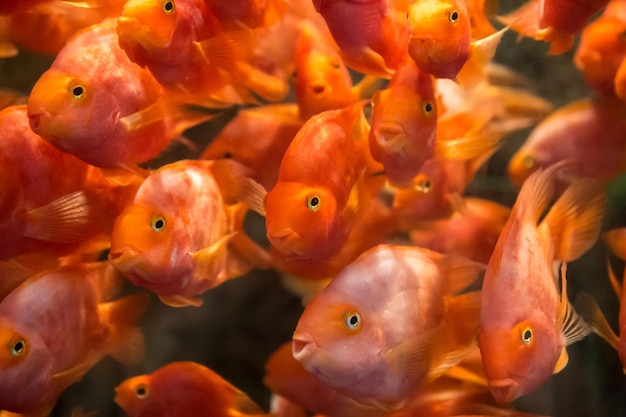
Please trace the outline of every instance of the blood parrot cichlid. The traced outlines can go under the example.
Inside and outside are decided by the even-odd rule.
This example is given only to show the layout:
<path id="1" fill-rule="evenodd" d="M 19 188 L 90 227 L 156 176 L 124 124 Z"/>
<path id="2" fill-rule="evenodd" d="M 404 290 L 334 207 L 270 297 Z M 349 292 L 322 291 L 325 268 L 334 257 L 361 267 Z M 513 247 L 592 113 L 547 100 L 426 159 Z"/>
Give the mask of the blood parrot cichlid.
<path id="1" fill-rule="evenodd" d="M 263 214 L 263 199 L 266 192 L 261 185 L 246 177 L 244 167 L 232 160 L 208 161 L 183 160 L 163 166 L 154 172 L 141 185 L 132 203 L 124 209 L 115 222 L 108 260 L 132 283 L 156 293 L 164 303 L 174 306 L 201 305 L 202 301 L 199 295 L 229 279 L 245 274 L 256 265 L 269 266 L 269 256 L 244 233 L 242 227 L 243 217 L 250 206 Z"/>
<path id="2" fill-rule="evenodd" d="M 565 263 L 578 258 L 594 244 L 598 237 L 606 199 L 605 193 L 595 180 L 578 179 L 567 187 L 547 213 L 543 216 L 557 189 L 557 174 L 568 167 L 566 163 L 559 163 L 533 173 L 524 183 L 507 221 L 499 237 L 487 268 L 482 289 L 480 324 L 477 336 L 489 387 L 496 400 L 501 403 L 510 402 L 537 389 L 554 373 L 561 371 L 568 363 L 567 346 L 585 337 L 591 331 L 571 306 L 567 297 Z M 557 271 L 561 264 L 561 277 Z"/>

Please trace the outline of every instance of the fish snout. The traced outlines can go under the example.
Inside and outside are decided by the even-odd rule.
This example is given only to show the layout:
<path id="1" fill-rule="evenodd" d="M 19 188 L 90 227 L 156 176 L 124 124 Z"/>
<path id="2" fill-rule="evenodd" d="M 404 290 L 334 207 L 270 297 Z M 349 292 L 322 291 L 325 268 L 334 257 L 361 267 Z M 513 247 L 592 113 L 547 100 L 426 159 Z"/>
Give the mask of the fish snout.
<path id="1" fill-rule="evenodd" d="M 310 86 L 311 91 L 316 95 L 319 95 L 325 92 L 326 88 L 326 86 L 322 83 L 315 83 Z"/>
<path id="2" fill-rule="evenodd" d="M 42 132 L 45 125 L 45 121 L 50 118 L 50 113 L 44 109 L 40 109 L 32 112 L 30 111 L 27 113 L 29 121 L 30 126 L 33 131 L 40 136 L 44 136 L 46 132 Z"/>
<path id="3" fill-rule="evenodd" d="M 306 333 L 294 333 L 292 340 L 292 355 L 298 362 L 303 363 L 307 361 L 307 359 L 311 357 L 313 353 L 317 348 L 316 343 L 310 335 Z"/>
<path id="4" fill-rule="evenodd" d="M 492 380 L 488 380 L 488 385 L 493 397 L 500 403 L 509 403 L 516 399 L 519 395 L 520 386 L 514 379 L 510 378 L 503 378 L 505 379 Z"/>
<path id="5" fill-rule="evenodd" d="M 291 228 L 284 228 L 279 230 L 275 231 L 268 230 L 267 235 L 268 239 L 272 245 L 282 253 L 288 255 L 293 252 L 293 247 L 295 242 L 299 240 L 300 236 L 298 233 Z"/>
<path id="6" fill-rule="evenodd" d="M 373 129 L 373 135 L 380 147 L 389 153 L 401 152 L 402 148 L 406 141 L 406 134 L 404 129 L 400 124 L 387 122 L 388 123 L 381 123 Z"/>

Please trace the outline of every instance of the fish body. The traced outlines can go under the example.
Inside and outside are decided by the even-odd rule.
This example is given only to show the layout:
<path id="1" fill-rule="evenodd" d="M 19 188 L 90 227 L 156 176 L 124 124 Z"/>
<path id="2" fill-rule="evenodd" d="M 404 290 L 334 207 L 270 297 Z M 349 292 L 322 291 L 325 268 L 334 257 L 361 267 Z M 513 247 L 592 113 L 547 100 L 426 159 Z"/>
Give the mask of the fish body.
<path id="1" fill-rule="evenodd" d="M 433 156 L 437 123 L 437 109 L 432 77 L 417 67 L 413 61 L 407 59 L 404 64 L 397 70 L 386 88 L 375 93 L 372 98 L 373 108 L 369 138 L 370 151 L 374 159 L 383 164 L 386 176 L 392 184 L 406 184 L 418 174 L 425 161 Z"/>
<path id="2" fill-rule="evenodd" d="M 109 259 L 116 268 L 135 285 L 141 286 L 157 294 L 163 302 L 174 306 L 199 305 L 203 302 L 197 296 L 229 279 L 244 274 L 254 267 L 250 261 L 233 249 L 234 242 L 248 243 L 242 228 L 243 215 L 247 209 L 242 205 L 236 205 L 228 193 L 245 192 L 246 183 L 256 185 L 253 192 L 258 192 L 260 201 L 265 192 L 259 184 L 247 182 L 243 175 L 244 171 L 234 172 L 241 166 L 232 161 L 198 161 L 184 160 L 163 166 L 151 174 L 141 185 L 133 201 L 116 219 L 111 240 Z"/>
<path id="3" fill-rule="evenodd" d="M 369 126 L 363 115 L 362 102 L 342 109 L 326 111 L 312 117 L 300 129 L 286 151 L 280 166 L 277 183 L 268 193 L 265 203 L 267 236 L 273 247 L 286 256 L 301 259 L 321 259 L 337 253 L 346 240 L 357 216 L 372 198 L 365 181 L 366 176 L 377 169 L 378 165 L 368 157 L 365 141 Z"/>
<path id="4" fill-rule="evenodd" d="M 181 361 L 169 363 L 150 374 L 132 377 L 124 381 L 115 388 L 115 396 L 114 401 L 131 417 L 184 417 L 188 416 L 209 417 L 232 417 L 244 415 L 256 416 L 260 417 L 265 415 L 260 407 L 251 400 L 248 396 L 210 369 L 198 363 Z"/>
<path id="5" fill-rule="evenodd" d="M 133 63 L 119 46 L 114 19 L 76 33 L 59 53 L 49 69 L 43 73 L 34 86 L 28 100 L 28 115 L 33 131 L 61 150 L 72 154 L 93 165 L 110 168 L 129 166 L 151 159 L 163 150 L 170 141 L 193 123 L 182 126 L 177 123 L 179 114 L 166 101 L 162 88 L 149 71 Z M 206 120 L 208 116 L 204 115 L 194 123 Z"/>
<path id="6" fill-rule="evenodd" d="M 524 183 L 510 215 L 499 237 L 487 268 L 482 289 L 480 321 L 478 341 L 490 390 L 498 402 L 505 403 L 536 390 L 554 373 L 566 367 L 568 359 L 566 347 L 586 336 L 590 330 L 572 308 L 567 298 L 565 268 L 563 264 L 560 278 L 557 271 L 558 264 L 579 258 L 594 243 L 598 235 L 606 198 L 602 189 L 593 180 L 583 179 L 573 183 L 566 189 L 540 223 L 539 221 L 556 191 L 556 173 L 565 166 L 561 163 L 533 173 Z"/>
<path id="7" fill-rule="evenodd" d="M 513 156 L 509 162 L 508 173 L 513 182 L 519 185 L 533 172 L 541 167 L 545 167 L 562 160 L 571 160 L 575 162 L 568 168 L 568 172 L 576 176 L 594 178 L 606 184 L 626 170 L 626 151 L 622 151 L 626 145 L 626 108 L 623 102 L 611 96 L 596 96 L 579 100 L 557 109 L 535 127 L 525 142 Z"/>
<path id="8" fill-rule="evenodd" d="M 0 339 L 3 349 L 0 353 L 0 408 L 17 413 L 32 413 L 36 415 L 47 415 L 60 393 L 73 383 L 81 379 L 84 374 L 108 353 L 125 363 L 139 360 L 143 353 L 143 340 L 136 321 L 146 305 L 147 299 L 141 296 L 132 296 L 112 302 L 106 288 L 113 288 L 106 263 L 90 264 L 78 264 L 45 271 L 28 279 L 4 298 L 0 304 Z"/>
<path id="9" fill-rule="evenodd" d="M 473 336 L 478 317 L 478 291 L 459 294 L 473 282 L 484 269 L 484 265 L 450 255 L 443 255 L 422 248 L 387 245 L 379 245 L 367 251 L 345 268 L 306 306 L 293 334 L 293 355 L 307 371 L 330 387 L 362 403 L 388 409 L 397 408 L 422 383 L 441 374 L 459 361 L 474 348 Z"/>

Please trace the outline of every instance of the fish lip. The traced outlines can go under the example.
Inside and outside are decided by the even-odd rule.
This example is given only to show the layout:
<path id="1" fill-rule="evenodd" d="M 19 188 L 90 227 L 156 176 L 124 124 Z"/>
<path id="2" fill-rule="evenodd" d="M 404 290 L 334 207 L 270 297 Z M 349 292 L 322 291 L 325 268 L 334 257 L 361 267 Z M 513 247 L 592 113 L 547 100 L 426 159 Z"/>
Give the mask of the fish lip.
<path id="1" fill-rule="evenodd" d="M 294 333 L 292 337 L 292 356 L 299 362 L 311 357 L 313 353 L 318 347 L 315 341 L 311 335 L 307 333 Z"/>
<path id="2" fill-rule="evenodd" d="M 29 120 L 29 124 L 32 130 L 36 133 L 41 123 L 42 119 L 47 119 L 51 117 L 50 112 L 43 108 L 32 111 L 27 111 L 27 116 Z"/>
<path id="3" fill-rule="evenodd" d="M 282 253 L 286 255 L 300 255 L 295 251 L 293 249 L 293 243 L 301 238 L 300 234 L 295 231 L 291 228 L 284 228 L 274 232 L 268 232 L 267 235 L 268 239 L 272 245 Z"/>
<path id="4" fill-rule="evenodd" d="M 509 403 L 516 399 L 518 395 L 520 388 L 519 384 L 514 378 L 508 377 L 509 378 L 493 379 L 488 379 L 488 385 L 493 396 L 499 403 Z"/>

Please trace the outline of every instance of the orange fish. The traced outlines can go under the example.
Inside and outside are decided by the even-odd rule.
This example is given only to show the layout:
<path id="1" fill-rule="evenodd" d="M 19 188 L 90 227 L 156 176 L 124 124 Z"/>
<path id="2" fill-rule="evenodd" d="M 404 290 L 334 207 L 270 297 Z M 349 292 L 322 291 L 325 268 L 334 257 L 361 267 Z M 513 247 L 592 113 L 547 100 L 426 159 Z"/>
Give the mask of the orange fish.
<path id="1" fill-rule="evenodd" d="M 213 160 L 223 158 L 232 159 L 244 165 L 251 170 L 251 178 L 260 183 L 266 190 L 270 190 L 276 183 L 279 169 L 282 158 L 293 138 L 304 123 L 300 117 L 297 105 L 290 103 L 286 104 L 280 103 L 240 110 L 234 118 L 229 121 L 216 138 L 214 138 L 201 155 L 201 159 Z"/>
<path id="2" fill-rule="evenodd" d="M 191 112 L 167 99 L 162 88 L 149 71 L 141 68 L 129 60 L 125 52 L 119 47 L 114 20 L 110 20 L 105 23 L 93 26 L 75 34 L 56 57 L 50 68 L 44 72 L 35 84 L 28 98 L 28 115 L 32 130 L 61 150 L 70 153 L 91 164 L 101 167 L 131 167 L 137 163 L 146 161 L 154 157 L 164 149 L 170 141 L 188 128 L 213 116 L 206 114 Z"/>
<path id="3" fill-rule="evenodd" d="M 306 306 L 293 334 L 293 356 L 311 374 L 330 387 L 364 404 L 388 410 L 397 408 L 422 384 L 439 376 L 475 349 L 474 332 L 478 322 L 480 291 L 462 293 L 484 269 L 484 265 L 452 255 L 444 255 L 417 247 L 386 245 L 378 245 L 364 253 L 344 269 Z"/>
<path id="4" fill-rule="evenodd" d="M 595 90 L 607 94 L 613 94 L 615 80 L 618 68 L 626 56 L 626 9 L 621 1 L 610 1 L 601 16 L 586 26 L 581 33 L 580 40 L 574 56 L 574 63 L 581 72 L 587 84 Z"/>
<path id="5" fill-rule="evenodd" d="M 105 172 L 84 162 L 72 155 L 60 151 L 38 136 L 30 129 L 26 105 L 9 106 L 0 111 L 0 128 L 3 133 L 3 139 L 0 143 L 0 177 L 14 180 L 4 181 L 0 190 L 0 259 L 4 260 L 28 253 L 44 251 L 54 258 L 76 252 L 99 252 L 107 247 L 115 218 L 132 198 L 142 179 L 133 175 L 114 176 L 112 170 L 107 178 Z M 123 184 L 115 184 L 115 180 L 124 180 Z"/>
<path id="6" fill-rule="evenodd" d="M 609 96 L 595 96 L 573 102 L 556 110 L 535 127 L 525 142 L 513 156 L 509 162 L 508 173 L 512 180 L 519 185 L 533 172 L 542 167 L 546 167 L 561 160 L 571 160 L 575 162 L 568 167 L 568 173 L 576 176 L 594 178 L 606 184 L 626 170 L 626 103 Z"/>
<path id="7" fill-rule="evenodd" d="M 474 40 L 472 35 L 471 16 L 465 0 L 417 0 L 409 6 L 407 14 L 409 31 L 408 38 L 408 53 L 421 70 L 439 78 L 459 79 L 462 83 L 475 84 L 483 77 L 484 67 L 493 56 L 506 28 L 479 40 Z"/>
<path id="8" fill-rule="evenodd" d="M 372 197 L 366 181 L 368 175 L 378 170 L 378 165 L 369 159 L 366 147 L 366 137 L 369 127 L 362 110 L 363 102 L 338 110 L 328 110 L 310 118 L 298 132 L 285 153 L 280 166 L 277 183 L 268 193 L 265 201 L 267 237 L 274 248 L 286 256 L 298 259 L 321 259 L 337 253 L 346 240 L 358 215 Z"/>
<path id="9" fill-rule="evenodd" d="M 565 166 L 561 163 L 533 173 L 524 183 L 509 217 L 499 237 L 487 268 L 482 289 L 480 322 L 478 341 L 489 386 L 494 398 L 501 403 L 510 402 L 537 389 L 553 374 L 563 369 L 568 363 L 567 346 L 585 337 L 590 331 L 571 306 L 567 297 L 565 263 L 578 258 L 593 245 L 598 236 L 606 200 L 605 193 L 594 180 L 581 179 L 571 184 L 557 200 L 546 215 L 542 217 L 556 190 L 556 174 Z M 561 277 L 557 272 L 561 263 Z"/>
<path id="10" fill-rule="evenodd" d="M 269 267 L 269 256 L 243 232 L 242 223 L 247 207 L 236 202 L 244 202 L 262 214 L 265 191 L 259 184 L 245 177 L 245 168 L 231 160 L 211 161 L 182 160 L 162 167 L 152 173 L 141 185 L 132 204 L 125 208 L 116 220 L 111 240 L 110 262 L 135 285 L 141 286 L 157 294 L 164 303 L 174 306 L 202 305 L 201 294 L 229 279 L 246 274 L 256 263 Z"/>
<path id="11" fill-rule="evenodd" d="M 592 15 L 606 6 L 609 0 L 529 0 L 519 8 L 498 19 L 505 24 L 510 26 L 521 35 L 550 43 L 549 54 L 561 54 L 570 50 L 574 43 L 574 38 L 584 27 Z"/>
<path id="12" fill-rule="evenodd" d="M 117 21 L 120 44 L 132 61 L 147 67 L 162 85 L 200 103 L 217 106 L 235 103 L 253 103 L 257 101 L 252 92 L 270 101 L 278 101 L 286 96 L 288 87 L 283 80 L 272 76 L 251 66 L 247 61 L 254 46 L 254 32 L 247 30 L 224 32 L 219 22 L 206 2 L 202 0 L 170 0 L 166 2 L 159 0 L 130 0 L 125 4 L 122 14 Z"/>
<path id="13" fill-rule="evenodd" d="M 61 392 L 79 379 L 107 354 L 126 364 L 137 363 L 143 357 L 143 340 L 137 321 L 149 300 L 143 293 L 110 302 L 110 292 L 116 288 L 110 268 L 106 263 L 72 265 L 46 271 L 32 277 L 14 290 L 0 302 L 0 345 L 4 347 L 0 353 L 0 409 L 32 415 L 48 415 Z"/>
<path id="14" fill-rule="evenodd" d="M 204 417 L 267 416 L 259 406 L 244 393 L 210 369 L 197 362 L 171 362 L 149 374 L 129 378 L 116 387 L 114 400 L 125 412 L 130 417 L 187 417 L 191 416 Z"/>
<path id="15" fill-rule="evenodd" d="M 385 0 L 312 0 L 316 10 L 323 16 L 332 35 L 340 49 L 345 62 L 351 68 L 364 73 L 389 79 L 406 54 L 406 45 L 408 33 L 405 14 L 410 1 L 404 0 L 391 1 Z"/>

